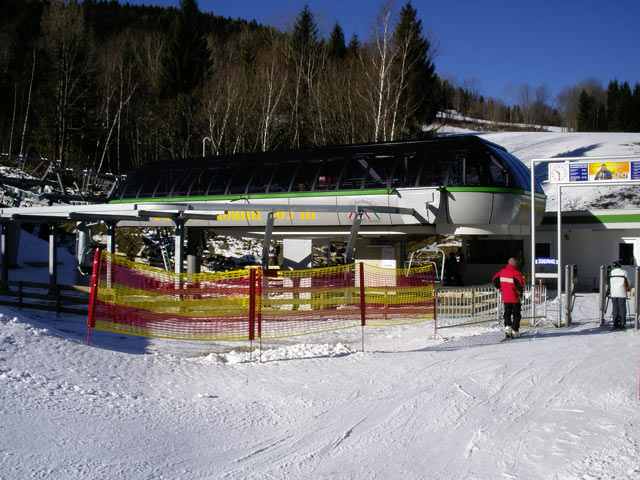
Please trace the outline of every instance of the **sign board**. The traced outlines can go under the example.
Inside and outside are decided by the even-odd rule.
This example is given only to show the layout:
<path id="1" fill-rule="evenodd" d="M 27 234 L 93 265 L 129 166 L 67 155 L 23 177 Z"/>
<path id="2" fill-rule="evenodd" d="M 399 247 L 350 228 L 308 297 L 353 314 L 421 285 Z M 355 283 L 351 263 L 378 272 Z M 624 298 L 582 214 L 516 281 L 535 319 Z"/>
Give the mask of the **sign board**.
<path id="1" fill-rule="evenodd" d="M 618 181 L 640 180 L 640 161 L 606 161 L 598 160 L 573 163 L 548 163 L 548 177 L 550 183 L 580 183 L 584 182 L 605 183 L 614 183 Z"/>
<path id="2" fill-rule="evenodd" d="M 557 258 L 547 257 L 537 257 L 535 260 L 535 264 L 538 265 L 557 265 Z"/>

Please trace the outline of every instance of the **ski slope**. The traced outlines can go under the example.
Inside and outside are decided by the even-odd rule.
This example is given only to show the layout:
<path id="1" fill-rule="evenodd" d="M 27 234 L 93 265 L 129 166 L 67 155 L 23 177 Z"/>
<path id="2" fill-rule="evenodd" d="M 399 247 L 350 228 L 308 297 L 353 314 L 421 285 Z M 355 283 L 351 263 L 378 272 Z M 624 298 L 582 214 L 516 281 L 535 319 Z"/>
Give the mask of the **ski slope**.
<path id="1" fill-rule="evenodd" d="M 256 344 L 222 344 L 153 340 L 93 331 L 87 348 L 85 318 L 0 307 L 0 479 L 46 478 L 59 479 L 393 479 L 640 479 L 640 332 L 598 327 L 596 296 L 578 297 L 572 328 L 529 328 L 527 337 L 501 342 L 503 334 L 497 325 L 443 329 L 434 340 L 432 323 L 390 328 L 366 328 L 362 352 L 360 328 L 264 344 L 261 355 Z M 640 137 L 584 137 L 579 142 L 569 134 L 517 134 L 486 134 L 487 139 L 504 145 L 523 160 L 560 154 L 587 144 L 599 144 L 589 152 L 639 150 Z M 29 261 L 46 261 L 47 243 L 23 234 Z M 24 264 L 10 272 L 10 279 L 35 278 L 47 273 Z M 60 253 L 62 282 L 73 278 L 71 262 Z"/>

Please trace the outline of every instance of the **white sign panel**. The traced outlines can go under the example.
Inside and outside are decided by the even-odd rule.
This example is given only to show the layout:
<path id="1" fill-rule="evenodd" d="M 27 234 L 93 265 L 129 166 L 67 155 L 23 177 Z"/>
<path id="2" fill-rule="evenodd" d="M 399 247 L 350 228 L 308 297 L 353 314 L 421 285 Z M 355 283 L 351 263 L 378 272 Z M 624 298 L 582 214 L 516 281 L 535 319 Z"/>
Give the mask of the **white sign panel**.
<path id="1" fill-rule="evenodd" d="M 600 160 L 571 163 L 548 163 L 548 178 L 550 183 L 579 183 L 583 182 L 588 183 L 592 182 L 597 183 L 614 183 L 618 181 L 640 180 L 640 161 L 605 161 Z"/>

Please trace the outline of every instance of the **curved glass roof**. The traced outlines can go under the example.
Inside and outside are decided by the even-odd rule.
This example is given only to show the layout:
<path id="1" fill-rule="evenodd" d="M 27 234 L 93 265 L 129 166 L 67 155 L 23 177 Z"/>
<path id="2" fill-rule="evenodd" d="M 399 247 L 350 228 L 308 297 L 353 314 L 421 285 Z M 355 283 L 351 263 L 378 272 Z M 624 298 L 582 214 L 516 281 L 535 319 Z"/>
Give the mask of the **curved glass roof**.
<path id="1" fill-rule="evenodd" d="M 319 192 L 388 190 L 417 187 L 502 187 L 528 191 L 530 183 L 529 170 L 523 163 L 500 146 L 473 135 L 459 135 L 423 141 L 354 145 L 303 150 L 244 154 L 229 156 L 194 158 L 148 164 L 133 172 L 115 193 L 112 200 L 257 196 L 278 196 Z M 536 181 L 536 193 L 544 192 Z"/>

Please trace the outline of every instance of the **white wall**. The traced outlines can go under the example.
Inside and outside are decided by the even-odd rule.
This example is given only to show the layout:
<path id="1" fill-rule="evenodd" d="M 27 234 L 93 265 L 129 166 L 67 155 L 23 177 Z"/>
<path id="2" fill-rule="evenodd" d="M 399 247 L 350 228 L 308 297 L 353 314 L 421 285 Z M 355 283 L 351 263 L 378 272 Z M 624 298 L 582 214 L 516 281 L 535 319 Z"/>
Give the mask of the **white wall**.
<path id="1" fill-rule="evenodd" d="M 606 266 L 619 259 L 619 243 L 629 242 L 633 239 L 638 239 L 635 244 L 634 253 L 636 264 L 640 264 L 640 229 L 603 230 L 581 229 L 572 229 L 563 227 L 562 254 L 562 264 L 574 264 L 578 266 L 578 276 L 577 291 L 596 291 L 599 287 L 599 274 L 600 266 Z M 536 236 L 536 243 L 551 243 L 551 257 L 557 257 L 556 231 L 537 231 Z M 625 268 L 630 274 L 630 278 L 634 278 L 631 274 L 633 269 L 629 266 Z"/>

